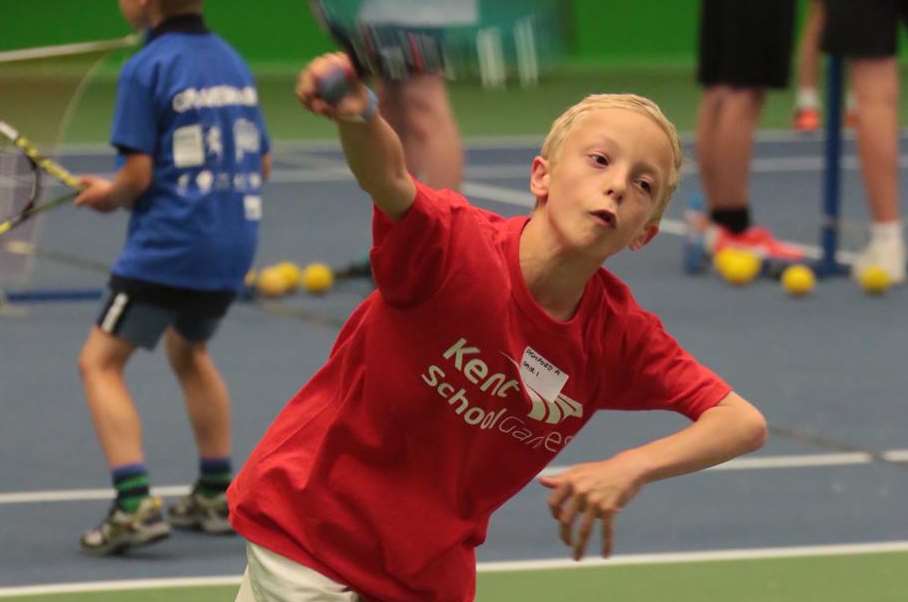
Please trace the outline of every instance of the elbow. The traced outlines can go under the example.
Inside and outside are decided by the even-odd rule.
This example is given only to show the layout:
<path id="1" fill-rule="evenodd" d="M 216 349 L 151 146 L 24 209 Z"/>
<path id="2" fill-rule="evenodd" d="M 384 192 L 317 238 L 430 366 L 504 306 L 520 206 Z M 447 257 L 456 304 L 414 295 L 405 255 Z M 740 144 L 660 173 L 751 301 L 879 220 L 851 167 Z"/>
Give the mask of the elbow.
<path id="1" fill-rule="evenodd" d="M 750 406 L 742 420 L 742 426 L 743 438 L 746 448 L 745 453 L 753 452 L 763 447 L 767 441 L 769 432 L 767 421 L 760 411 Z"/>
<path id="2" fill-rule="evenodd" d="M 135 179 L 132 188 L 132 197 L 133 199 L 137 198 L 146 192 L 152 186 L 152 176 L 151 172 L 146 174 L 142 174 Z"/>
<path id="3" fill-rule="evenodd" d="M 152 185 L 152 180 L 150 175 L 147 177 L 138 177 L 131 180 L 123 192 L 118 200 L 118 204 L 123 208 L 131 208 L 137 199 L 143 195 Z"/>

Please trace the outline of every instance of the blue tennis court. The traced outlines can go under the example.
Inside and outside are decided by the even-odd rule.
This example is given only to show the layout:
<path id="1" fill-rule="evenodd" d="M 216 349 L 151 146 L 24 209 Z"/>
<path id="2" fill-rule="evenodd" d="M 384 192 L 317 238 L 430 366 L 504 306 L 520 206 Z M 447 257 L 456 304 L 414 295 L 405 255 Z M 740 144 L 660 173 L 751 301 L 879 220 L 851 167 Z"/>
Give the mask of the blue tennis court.
<path id="1" fill-rule="evenodd" d="M 867 544 L 874 550 L 908 545 L 905 501 L 908 497 L 908 429 L 905 414 L 906 289 L 871 298 L 845 277 L 821 282 L 812 296 L 790 299 L 776 282 L 763 279 L 746 288 L 732 287 L 714 275 L 684 276 L 680 268 L 681 218 L 686 198 L 695 193 L 696 179 L 688 169 L 659 237 L 639 254 L 623 254 L 607 266 L 630 284 L 643 305 L 659 314 L 675 337 L 765 412 L 774 434 L 761 452 L 709 471 L 652 485 L 622 513 L 617 524 L 617 559 L 631 555 Z M 245 563 L 240 538 L 175 533 L 167 542 L 120 557 L 97 559 L 79 553 L 78 533 L 94 524 L 109 504 L 109 482 L 82 397 L 75 357 L 97 310 L 97 301 L 21 305 L 26 314 L 1 316 L 0 378 L 5 415 L 0 424 L 3 475 L 0 500 L 0 597 L 21 586 L 158 578 L 239 576 Z M 350 282 L 321 297 L 295 296 L 276 302 L 282 311 L 265 311 L 250 303 L 237 303 L 211 347 L 234 399 L 235 460 L 241 462 L 286 400 L 322 364 L 338 328 L 306 317 L 315 314 L 343 320 L 369 287 L 363 282 Z M 274 179 L 266 187 L 258 265 L 280 261 L 344 263 L 361 258 L 368 249 L 370 206 L 349 175 L 335 145 L 287 143 L 277 147 Z M 822 142 L 767 131 L 758 142 L 751 181 L 755 217 L 781 237 L 815 247 L 818 238 Z M 161 354 L 142 354 L 129 367 L 126 375 L 143 417 L 148 465 L 153 483 L 165 495 L 177 495 L 195 477 L 195 452 L 178 389 Z M 475 203 L 508 215 L 528 212 L 532 202 L 527 189 L 529 162 L 539 141 L 503 138 L 470 145 L 465 192 Z M 478 550 L 481 563 L 567 558 L 545 504 L 546 490 L 533 483 L 494 516 L 487 543 Z M 103 264 L 111 262 L 122 243 L 126 217 L 63 209 L 42 218 L 39 246 Z M 677 428 L 682 422 L 673 415 L 612 413 L 599 415 L 557 459 L 557 465 L 597 459 Z M 104 274 L 56 260 L 36 258 L 29 289 L 100 289 L 105 282 Z M 843 239 L 856 247 L 867 219 L 851 140 L 843 147 Z M 109 150 L 84 148 L 60 156 L 73 171 L 111 172 L 114 166 Z"/>

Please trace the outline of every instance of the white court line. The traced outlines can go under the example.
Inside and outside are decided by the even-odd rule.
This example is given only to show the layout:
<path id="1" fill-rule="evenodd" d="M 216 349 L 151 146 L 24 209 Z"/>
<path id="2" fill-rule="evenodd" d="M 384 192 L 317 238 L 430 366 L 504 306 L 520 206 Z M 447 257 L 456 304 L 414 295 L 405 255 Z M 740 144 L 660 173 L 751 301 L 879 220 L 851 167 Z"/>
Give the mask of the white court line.
<path id="1" fill-rule="evenodd" d="M 479 562 L 476 567 L 479 573 L 515 572 L 560 569 L 603 568 L 624 566 L 705 562 L 724 562 L 742 560 L 768 560 L 772 559 L 876 554 L 908 551 L 908 541 L 892 541 L 851 544 L 718 550 L 695 552 L 677 552 L 627 555 L 617 555 L 609 559 L 590 558 L 577 562 L 564 558 L 516 561 Z M 116 591 L 190 587 L 238 586 L 242 577 L 225 575 L 206 577 L 169 578 L 105 581 L 10 587 L 0 588 L 0 598 L 17 596 Z"/>
<path id="2" fill-rule="evenodd" d="M 353 174 L 342 160 L 309 155 L 283 158 L 278 158 L 276 162 L 298 166 L 300 169 L 284 168 L 274 168 L 269 182 L 280 184 L 346 182 L 353 180 Z M 760 174 L 821 172 L 823 167 L 822 159 L 815 156 L 791 156 L 793 157 L 754 159 L 751 164 L 751 172 Z M 479 178 L 488 180 L 501 179 L 524 179 L 529 183 L 530 169 L 529 163 L 501 163 L 497 164 L 473 165 L 464 166 L 467 178 Z M 842 168 L 849 171 L 859 169 L 858 157 L 852 155 L 842 156 Z M 697 174 L 697 165 L 692 161 L 685 164 L 681 175 L 688 178 Z M 899 156 L 899 167 L 908 167 L 908 155 Z M 114 174 L 109 172 L 98 175 L 110 178 Z"/>
<path id="3" fill-rule="evenodd" d="M 101 489 L 82 489 L 0 493 L 0 505 L 9 504 L 19 504 L 103 500 L 111 500 L 113 493 L 111 487 Z M 152 493 L 166 497 L 175 497 L 186 495 L 190 490 L 190 486 L 170 486 L 152 487 Z"/>
<path id="4" fill-rule="evenodd" d="M 353 180 L 352 171 L 341 161 L 323 159 L 325 165 L 312 169 L 275 169 L 270 180 L 277 184 L 340 182 Z M 822 172 L 823 163 L 821 158 L 813 156 L 792 156 L 794 157 L 754 159 L 751 164 L 751 173 L 762 174 L 787 173 L 805 173 Z M 466 165 L 465 171 L 467 178 L 498 179 L 509 179 L 522 178 L 529 182 L 530 170 L 530 163 L 500 163 L 502 164 Z M 841 166 L 843 170 L 852 171 L 860 169 L 857 156 L 847 155 L 841 158 Z M 682 169 L 682 176 L 689 177 L 697 175 L 697 165 L 689 161 Z M 304 158 L 278 159 L 278 162 L 291 163 L 297 162 L 304 166 L 311 156 Z M 908 167 L 908 155 L 899 156 L 899 167 Z"/>
<path id="5" fill-rule="evenodd" d="M 528 191 L 522 192 L 514 189 L 474 182 L 464 182 L 463 191 L 468 197 L 524 207 L 532 207 L 535 202 Z M 683 221 L 663 218 L 660 223 L 660 232 L 680 236 L 686 236 L 686 226 Z M 791 241 L 786 242 L 800 249 L 808 259 L 818 259 L 822 257 L 822 249 L 814 245 L 807 245 Z M 851 252 L 839 250 L 836 254 L 837 261 L 845 265 L 850 265 L 854 262 L 855 254 Z"/>
<path id="6" fill-rule="evenodd" d="M 777 455 L 737 458 L 708 469 L 708 472 L 802 468 L 817 467 L 832 467 L 869 464 L 874 461 L 874 456 L 866 451 L 846 453 L 784 455 Z M 112 489 L 103 488 L 0 493 L 0 505 L 105 500 L 112 499 Z M 166 497 L 172 497 L 184 495 L 190 491 L 188 486 L 173 485 L 152 488 L 153 493 Z M 880 453 L 883 458 L 891 462 L 908 462 L 908 449 L 894 449 Z M 549 466 L 539 473 L 540 477 L 560 473 L 569 466 Z"/>
<path id="7" fill-rule="evenodd" d="M 777 455 L 739 458 L 709 468 L 706 472 L 805 468 L 850 466 L 874 463 L 874 455 L 867 452 L 850 452 L 845 453 L 786 455 Z M 890 450 L 880 454 L 884 459 L 890 462 L 908 462 L 908 450 Z M 550 466 L 541 471 L 540 476 L 549 476 L 565 470 L 570 466 Z"/>

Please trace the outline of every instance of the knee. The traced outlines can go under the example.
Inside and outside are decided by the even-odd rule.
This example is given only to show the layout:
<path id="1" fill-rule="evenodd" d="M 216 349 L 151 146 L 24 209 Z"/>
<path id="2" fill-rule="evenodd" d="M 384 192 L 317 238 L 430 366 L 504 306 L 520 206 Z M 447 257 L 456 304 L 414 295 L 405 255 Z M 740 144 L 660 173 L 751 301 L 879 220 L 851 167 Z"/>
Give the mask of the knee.
<path id="1" fill-rule="evenodd" d="M 203 343 L 193 343 L 183 340 L 179 340 L 174 336 L 170 336 L 167 341 L 168 361 L 175 374 L 179 377 L 190 375 L 199 371 L 201 366 L 205 364 L 208 360 L 207 346 Z"/>
<path id="2" fill-rule="evenodd" d="M 82 348 L 78 356 L 77 365 L 80 376 L 84 382 L 85 381 L 95 378 L 101 377 L 106 374 L 116 374 L 122 372 L 123 366 L 123 362 L 103 352 L 98 346 L 91 341 L 87 341 Z"/>
<path id="3" fill-rule="evenodd" d="M 447 98 L 447 94 L 442 80 L 438 77 L 438 81 L 432 80 L 421 81 L 404 90 L 403 97 L 404 114 L 403 119 L 408 133 L 424 139 L 439 135 L 440 131 L 456 128 Z"/>

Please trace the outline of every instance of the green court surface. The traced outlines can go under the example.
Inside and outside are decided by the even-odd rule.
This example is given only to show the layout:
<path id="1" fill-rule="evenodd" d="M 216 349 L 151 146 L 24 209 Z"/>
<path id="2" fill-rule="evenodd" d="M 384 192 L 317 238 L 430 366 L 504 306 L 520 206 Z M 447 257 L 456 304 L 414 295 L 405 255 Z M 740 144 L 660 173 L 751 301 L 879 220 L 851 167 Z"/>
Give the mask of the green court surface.
<path id="1" fill-rule="evenodd" d="M 697 602 L 712 600 L 743 602 L 904 602 L 908 588 L 908 575 L 905 571 L 908 553 L 882 553 L 877 554 L 658 564 L 549 570 L 481 573 L 478 582 L 478 602 L 520 601 L 525 602 L 599 600 Z M 11 602 L 189 602 L 221 602 L 234 599 L 236 586 L 164 588 L 99 592 L 20 596 L 3 599 Z"/>

